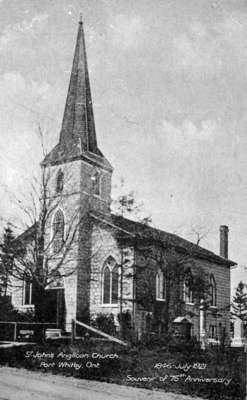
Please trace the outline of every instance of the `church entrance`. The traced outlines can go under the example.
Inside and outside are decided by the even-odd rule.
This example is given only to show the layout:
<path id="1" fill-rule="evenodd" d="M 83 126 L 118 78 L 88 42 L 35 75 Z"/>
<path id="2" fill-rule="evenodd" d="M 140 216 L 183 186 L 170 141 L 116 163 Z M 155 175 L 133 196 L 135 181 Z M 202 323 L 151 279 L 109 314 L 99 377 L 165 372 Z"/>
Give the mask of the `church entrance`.
<path id="1" fill-rule="evenodd" d="M 46 292 L 46 302 L 47 306 L 46 311 L 46 316 L 47 322 L 51 322 L 56 323 L 57 327 L 64 330 L 65 326 L 64 327 L 65 321 L 65 307 L 64 288 L 53 288 L 51 289 L 47 289 Z"/>

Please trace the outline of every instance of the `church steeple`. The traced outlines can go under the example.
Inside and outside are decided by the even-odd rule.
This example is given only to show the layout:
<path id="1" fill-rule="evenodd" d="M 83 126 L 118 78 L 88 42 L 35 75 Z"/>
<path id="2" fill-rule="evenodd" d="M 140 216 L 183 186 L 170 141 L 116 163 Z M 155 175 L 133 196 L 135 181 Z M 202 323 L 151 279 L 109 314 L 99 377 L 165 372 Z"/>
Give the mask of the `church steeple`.
<path id="1" fill-rule="evenodd" d="M 96 134 L 91 94 L 84 34 L 83 23 L 80 17 L 73 62 L 68 91 L 58 145 L 47 155 L 43 162 L 44 165 L 49 163 L 51 164 L 68 161 L 72 159 L 80 158 L 86 155 L 92 157 L 96 156 L 97 160 L 106 167 L 111 168 L 110 164 L 104 157 L 98 148 Z"/>
<path id="2" fill-rule="evenodd" d="M 82 151 L 89 151 L 93 153 L 98 154 L 96 135 L 93 111 L 91 94 L 88 70 L 83 25 L 82 21 L 80 20 L 75 50 L 73 63 L 68 92 L 65 108 L 60 136 L 60 143 L 70 144 L 68 143 L 72 141 L 78 142 Z"/>

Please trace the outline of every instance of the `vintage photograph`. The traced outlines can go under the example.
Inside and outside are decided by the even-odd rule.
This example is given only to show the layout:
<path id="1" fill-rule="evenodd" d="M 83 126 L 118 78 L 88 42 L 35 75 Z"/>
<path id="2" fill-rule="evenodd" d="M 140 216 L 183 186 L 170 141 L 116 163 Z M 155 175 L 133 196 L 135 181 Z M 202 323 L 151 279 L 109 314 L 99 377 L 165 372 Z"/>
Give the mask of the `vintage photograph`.
<path id="1" fill-rule="evenodd" d="M 87 399 L 197 400 L 207 399 L 246 400 L 247 351 L 247 0 L 0 0 L 0 361 L 0 400 Z"/>

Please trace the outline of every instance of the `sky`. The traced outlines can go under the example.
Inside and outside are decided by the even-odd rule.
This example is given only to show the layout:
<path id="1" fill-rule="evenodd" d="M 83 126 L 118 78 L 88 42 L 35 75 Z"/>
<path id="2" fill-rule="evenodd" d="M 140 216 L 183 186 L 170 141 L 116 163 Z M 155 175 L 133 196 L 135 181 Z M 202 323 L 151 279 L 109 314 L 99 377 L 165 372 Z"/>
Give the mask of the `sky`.
<path id="1" fill-rule="evenodd" d="M 247 6 L 246 0 L 41 0 L 0 0 L 0 217 L 3 227 L 7 220 L 16 221 L 21 217 L 18 202 L 30 192 L 30 181 L 38 174 L 42 153 L 38 132 L 39 125 L 45 134 L 46 145 L 50 150 L 58 141 L 69 80 L 80 12 L 83 17 L 91 86 L 99 147 L 114 167 L 113 192 L 117 196 L 120 179 L 124 176 L 126 189 L 135 191 L 137 200 L 144 201 L 146 213 L 151 215 L 155 226 L 180 235 L 190 240 L 195 240 L 194 230 L 207 233 L 200 245 L 219 253 L 219 228 L 221 224 L 229 226 L 229 257 L 240 265 L 232 271 L 232 289 L 242 279 L 247 282 L 247 216 Z"/>

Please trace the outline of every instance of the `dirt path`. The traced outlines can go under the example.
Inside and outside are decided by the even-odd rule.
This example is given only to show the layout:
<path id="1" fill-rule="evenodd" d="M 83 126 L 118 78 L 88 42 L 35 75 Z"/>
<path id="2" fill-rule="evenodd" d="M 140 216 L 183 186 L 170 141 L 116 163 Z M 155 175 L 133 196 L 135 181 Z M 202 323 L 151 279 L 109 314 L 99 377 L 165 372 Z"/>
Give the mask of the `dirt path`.
<path id="1" fill-rule="evenodd" d="M 188 400 L 193 399 L 189 396 L 179 395 L 168 393 L 128 387 L 101 382 L 75 379 L 73 378 L 35 372 L 19 369 L 4 367 L 0 367 L 0 400 L 87 400 L 166 400 Z M 201 399 L 193 397 L 194 400 L 199 400 Z"/>

